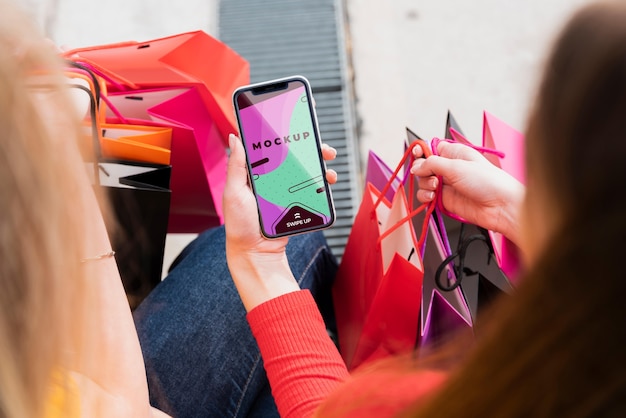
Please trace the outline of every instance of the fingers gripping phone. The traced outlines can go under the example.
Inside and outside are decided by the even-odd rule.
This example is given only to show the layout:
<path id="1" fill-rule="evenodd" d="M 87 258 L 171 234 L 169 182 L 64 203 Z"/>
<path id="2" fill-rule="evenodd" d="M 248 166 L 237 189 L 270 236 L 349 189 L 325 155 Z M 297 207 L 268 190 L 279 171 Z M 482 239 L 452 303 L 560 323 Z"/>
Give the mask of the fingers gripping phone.
<path id="1" fill-rule="evenodd" d="M 335 212 L 331 192 L 326 179 L 326 167 L 322 156 L 320 135 L 309 83 L 304 77 L 295 76 L 242 87 L 234 91 L 233 100 L 241 138 L 244 144 L 251 187 L 256 198 L 262 234 L 269 239 L 307 232 L 329 227 L 335 221 Z"/>

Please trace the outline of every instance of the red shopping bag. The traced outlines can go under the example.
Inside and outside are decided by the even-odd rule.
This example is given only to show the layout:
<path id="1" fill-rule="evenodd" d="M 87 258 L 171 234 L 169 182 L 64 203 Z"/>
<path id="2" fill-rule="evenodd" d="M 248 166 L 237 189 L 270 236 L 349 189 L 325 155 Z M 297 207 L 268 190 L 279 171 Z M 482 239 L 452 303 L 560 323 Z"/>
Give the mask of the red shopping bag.
<path id="1" fill-rule="evenodd" d="M 107 109 L 108 120 L 121 120 L 125 123 L 147 125 L 165 126 L 172 129 L 171 159 L 172 171 L 171 187 L 172 197 L 168 232 L 198 232 L 223 222 L 222 207 L 221 203 L 226 176 L 227 155 L 217 132 L 217 128 L 204 105 L 197 87 L 180 87 L 145 89 L 108 93 L 108 100 L 112 106 Z"/>
<path id="2" fill-rule="evenodd" d="M 383 275 L 372 297 L 372 301 L 364 319 L 363 328 L 356 347 L 353 363 L 358 363 L 412 350 L 416 341 L 416 327 L 419 315 L 419 299 L 421 294 L 423 265 L 419 253 L 419 244 L 411 224 L 407 219 L 409 214 L 407 201 L 403 190 L 398 188 L 386 220 L 379 229 L 384 233 L 378 239 L 381 251 Z"/>
<path id="3" fill-rule="evenodd" d="M 369 182 L 366 188 L 363 199 L 352 228 L 333 288 L 333 297 L 337 322 L 340 350 L 349 370 L 369 361 L 393 354 L 413 350 L 417 338 L 423 270 L 420 251 L 422 245 L 416 237 L 410 219 L 424 207 L 411 212 L 403 188 L 398 188 L 391 202 L 385 198 L 388 189 L 392 187 L 393 180 L 389 180 L 385 188 L 380 191 Z M 402 166 L 402 161 L 390 179 L 395 179 Z M 403 160 L 410 157 L 410 147 Z M 432 205 L 427 209 L 432 210 Z"/>
<path id="4" fill-rule="evenodd" d="M 110 91 L 153 87 L 176 86 L 198 86 L 200 94 L 226 146 L 228 133 L 237 132 L 237 124 L 232 110 L 231 97 L 235 88 L 249 83 L 249 63 L 222 42 L 201 31 L 195 31 L 143 42 L 127 42 L 115 44 L 95 46 L 68 51 L 64 55 L 76 61 L 83 62 L 93 66 L 111 80 Z"/>

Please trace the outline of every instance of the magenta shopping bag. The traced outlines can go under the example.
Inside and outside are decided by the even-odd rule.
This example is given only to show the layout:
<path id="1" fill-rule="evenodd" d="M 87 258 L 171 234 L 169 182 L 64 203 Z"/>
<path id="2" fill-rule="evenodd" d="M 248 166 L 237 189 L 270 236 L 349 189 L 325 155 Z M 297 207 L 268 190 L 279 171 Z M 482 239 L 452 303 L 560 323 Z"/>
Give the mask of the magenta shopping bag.
<path id="1" fill-rule="evenodd" d="M 392 201 L 397 190 L 402 184 L 403 180 L 392 176 L 393 171 L 377 154 L 370 150 L 368 154 L 368 159 L 365 179 L 366 183 L 370 183 L 375 186 L 378 190 L 382 190 L 390 180 L 391 184 L 385 195 L 385 198 Z"/>
<path id="2" fill-rule="evenodd" d="M 493 149 L 503 153 L 505 157 L 498 157 L 494 155 L 485 155 L 489 160 L 497 166 L 501 168 L 522 183 L 525 183 L 524 158 L 525 160 L 524 145 L 524 135 L 508 125 L 488 112 L 484 112 L 483 133 L 483 147 Z M 518 251 L 515 245 L 499 233 L 490 232 L 498 263 L 507 276 L 514 280 L 519 271 L 520 263 Z"/>
<path id="3" fill-rule="evenodd" d="M 483 147 L 493 149 L 501 152 L 505 155 L 501 158 L 494 155 L 487 155 L 488 159 L 521 182 L 525 184 L 525 177 L 524 160 L 525 156 L 524 147 L 524 135 L 491 114 L 485 111 L 483 119 Z"/>
<path id="4" fill-rule="evenodd" d="M 170 127 L 172 131 L 171 155 L 172 175 L 171 181 L 172 199 L 168 232 L 198 232 L 224 222 L 221 204 L 226 175 L 227 156 L 215 123 L 211 117 L 197 88 L 193 87 L 172 87 L 116 92 L 109 93 L 108 98 L 113 108 L 107 108 L 107 116 L 126 123 L 151 124 Z"/>

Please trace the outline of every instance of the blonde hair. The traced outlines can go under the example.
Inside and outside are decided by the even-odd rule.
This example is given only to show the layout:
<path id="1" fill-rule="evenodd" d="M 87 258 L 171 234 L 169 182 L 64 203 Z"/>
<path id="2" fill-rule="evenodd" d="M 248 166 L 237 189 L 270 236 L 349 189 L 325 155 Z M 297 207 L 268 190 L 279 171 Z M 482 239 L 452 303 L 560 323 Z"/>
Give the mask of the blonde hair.
<path id="1" fill-rule="evenodd" d="M 66 109 L 67 103 L 59 86 L 59 63 L 52 47 L 46 43 L 27 17 L 8 0 L 0 0 L 0 155 L 0 417 L 43 417 L 52 378 L 65 361 L 61 349 L 63 341 L 71 338 L 73 315 L 80 315 L 80 297 L 82 290 L 80 271 L 80 213 L 73 213 L 71 197 L 76 191 L 72 171 L 63 160 L 63 142 L 76 140 L 75 130 L 57 131 L 44 123 L 38 101 L 42 98 L 41 94 L 34 95 L 29 85 L 29 75 L 43 72 L 54 81 L 45 93 L 57 111 Z"/>

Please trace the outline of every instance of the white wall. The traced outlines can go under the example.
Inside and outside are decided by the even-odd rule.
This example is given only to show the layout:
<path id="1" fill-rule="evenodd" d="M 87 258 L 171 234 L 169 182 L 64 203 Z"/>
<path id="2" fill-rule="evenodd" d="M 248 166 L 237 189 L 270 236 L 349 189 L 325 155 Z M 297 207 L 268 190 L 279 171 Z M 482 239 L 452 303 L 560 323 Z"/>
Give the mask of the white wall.
<path id="1" fill-rule="evenodd" d="M 357 110 L 363 124 L 360 138 L 363 156 L 371 148 L 392 165 L 401 155 L 401 144 L 406 124 L 423 137 L 443 136 L 446 113 L 450 109 L 465 132 L 473 141 L 480 142 L 482 133 L 482 111 L 487 110 L 522 131 L 527 111 L 547 49 L 556 33 L 574 9 L 589 0 L 392 0 L 347 0 L 350 23 L 358 100 Z"/>
<path id="2" fill-rule="evenodd" d="M 75 47 L 117 42 L 131 40 L 142 41 L 188 31 L 201 30 L 213 35 L 217 35 L 217 9 L 219 0 L 97 0 L 16 0 L 21 3 L 36 17 L 47 36 L 61 46 Z"/>

